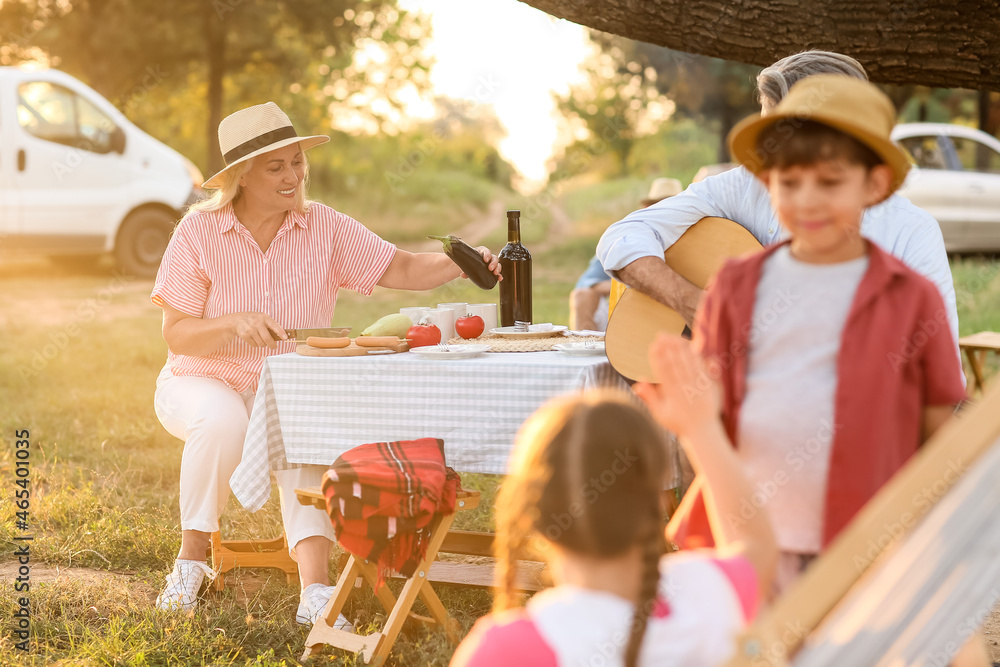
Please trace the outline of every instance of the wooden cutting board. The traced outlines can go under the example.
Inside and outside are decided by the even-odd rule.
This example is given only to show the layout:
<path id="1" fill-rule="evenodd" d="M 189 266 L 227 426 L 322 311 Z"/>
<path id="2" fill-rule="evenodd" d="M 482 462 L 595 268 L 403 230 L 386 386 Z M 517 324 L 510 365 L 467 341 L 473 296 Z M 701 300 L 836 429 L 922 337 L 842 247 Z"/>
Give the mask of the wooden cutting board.
<path id="1" fill-rule="evenodd" d="M 321 357 L 340 357 L 365 356 L 373 352 L 384 354 L 388 352 L 406 352 L 409 348 L 406 340 L 401 340 L 399 344 L 395 347 L 366 347 L 358 346 L 353 340 L 348 347 L 336 349 L 316 348 L 303 343 L 298 344 L 296 348 L 297 353 L 304 356 Z"/>

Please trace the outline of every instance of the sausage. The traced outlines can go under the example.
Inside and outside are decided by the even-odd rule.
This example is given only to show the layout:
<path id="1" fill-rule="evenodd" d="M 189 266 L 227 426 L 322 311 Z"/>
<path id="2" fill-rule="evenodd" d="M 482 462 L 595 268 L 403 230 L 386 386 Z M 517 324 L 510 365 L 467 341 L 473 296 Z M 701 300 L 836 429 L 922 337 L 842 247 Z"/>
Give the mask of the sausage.
<path id="1" fill-rule="evenodd" d="M 391 347 L 395 348 L 399 345 L 400 341 L 399 337 L 389 336 L 359 336 L 355 339 L 355 343 L 359 346 L 364 347 Z"/>
<path id="2" fill-rule="evenodd" d="M 308 346 L 324 349 L 337 349 L 347 347 L 351 344 L 351 339 L 348 337 L 332 338 L 324 337 L 309 337 L 305 340 Z"/>

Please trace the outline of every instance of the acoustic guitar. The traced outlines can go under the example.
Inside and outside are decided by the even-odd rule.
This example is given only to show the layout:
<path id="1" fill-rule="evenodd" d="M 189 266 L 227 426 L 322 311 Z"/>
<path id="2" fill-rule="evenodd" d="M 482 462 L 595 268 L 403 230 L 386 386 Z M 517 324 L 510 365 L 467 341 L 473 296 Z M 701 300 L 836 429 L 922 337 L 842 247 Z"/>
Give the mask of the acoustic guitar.
<path id="1" fill-rule="evenodd" d="M 648 348 L 660 331 L 681 335 L 686 325 L 680 314 L 648 296 L 619 282 L 614 280 L 609 301 L 609 321 L 605 338 L 606 353 L 611 365 L 622 375 L 633 380 L 652 380 L 652 375 L 648 360 Z M 725 218 L 705 217 L 689 228 L 664 254 L 665 263 L 681 276 L 703 290 L 711 278 L 719 270 L 726 259 L 759 250 L 763 247 L 752 234 L 739 224 Z"/>

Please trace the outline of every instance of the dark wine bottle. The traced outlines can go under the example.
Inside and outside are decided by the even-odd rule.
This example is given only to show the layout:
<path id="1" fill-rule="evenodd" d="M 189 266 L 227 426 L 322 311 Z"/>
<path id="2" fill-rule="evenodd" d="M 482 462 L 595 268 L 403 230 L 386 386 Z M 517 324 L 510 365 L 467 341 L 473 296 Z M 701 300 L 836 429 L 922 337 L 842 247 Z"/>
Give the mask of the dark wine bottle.
<path id="1" fill-rule="evenodd" d="M 500 312 L 501 326 L 514 326 L 516 322 L 532 322 L 532 293 L 531 256 L 527 249 L 520 243 L 520 210 L 507 211 L 508 229 L 508 242 L 499 253 L 502 280 L 500 282 Z"/>

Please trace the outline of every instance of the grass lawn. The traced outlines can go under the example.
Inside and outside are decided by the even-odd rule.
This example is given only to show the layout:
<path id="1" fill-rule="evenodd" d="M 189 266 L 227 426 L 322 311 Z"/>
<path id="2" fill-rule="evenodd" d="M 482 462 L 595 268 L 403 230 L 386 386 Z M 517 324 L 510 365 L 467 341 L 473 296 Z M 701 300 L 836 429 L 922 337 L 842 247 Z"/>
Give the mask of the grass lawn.
<path id="1" fill-rule="evenodd" d="M 264 665 L 296 664 L 308 631 L 293 623 L 298 588 L 287 586 L 283 577 L 265 571 L 236 573 L 223 595 L 209 595 L 196 614 L 161 616 L 151 606 L 179 546 L 178 483 L 181 443 L 163 431 L 152 410 L 153 384 L 167 352 L 160 334 L 160 312 L 147 301 L 152 281 L 122 279 L 107 266 L 82 274 L 37 260 L 0 263 L 0 431 L 4 445 L 0 453 L 0 470 L 7 481 L 0 492 L 0 533 L 5 555 L 0 557 L 0 606 L 11 611 L 16 606 L 14 549 L 15 431 L 30 430 L 32 494 L 30 512 L 32 579 L 32 654 L 17 652 L 9 621 L 0 634 L 0 660 L 3 664 Z M 536 245 L 547 239 L 547 250 L 535 254 L 535 310 L 538 321 L 566 322 L 568 315 L 566 296 L 591 255 L 600 229 L 593 219 L 555 240 L 545 234 L 550 218 L 538 215 L 539 225 L 528 236 Z M 465 283 L 423 293 L 380 290 L 370 299 L 342 292 L 333 324 L 354 326 L 356 332 L 381 316 L 404 306 L 453 301 L 483 302 L 497 298 Z M 962 259 L 954 264 L 963 334 L 985 329 L 1000 330 L 998 264 L 987 259 Z M 276 496 L 263 511 L 251 515 L 231 502 L 222 522 L 226 537 L 267 537 L 281 529 Z M 446 664 L 453 650 L 441 635 L 419 631 L 396 642 L 395 664 Z M 489 593 L 440 588 L 441 599 L 466 629 L 490 607 Z M 460 515 L 458 528 L 490 528 L 496 477 L 466 475 L 466 484 L 485 491 L 482 509 Z M 349 611 L 364 624 L 380 621 L 381 610 L 370 595 Z M 411 221 L 407 238 L 443 231 L 440 223 Z M 328 650 L 309 664 L 354 664 L 353 658 Z M 498 250 L 502 234 L 492 233 L 489 245 Z M 58 575 L 53 568 L 74 568 L 72 576 Z"/>

